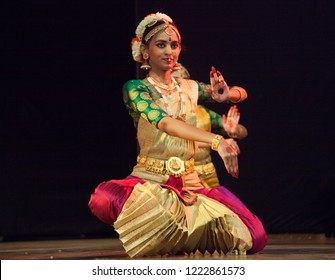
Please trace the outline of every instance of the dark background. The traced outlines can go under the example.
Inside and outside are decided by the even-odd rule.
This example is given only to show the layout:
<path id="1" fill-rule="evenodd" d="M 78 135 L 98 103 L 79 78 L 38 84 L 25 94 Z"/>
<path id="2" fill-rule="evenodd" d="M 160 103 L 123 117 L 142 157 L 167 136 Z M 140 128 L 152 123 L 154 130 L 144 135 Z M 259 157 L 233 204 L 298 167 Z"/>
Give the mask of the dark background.
<path id="1" fill-rule="evenodd" d="M 183 51 L 179 60 L 189 69 L 194 80 L 209 82 L 209 69 L 212 65 L 221 71 L 229 85 L 239 85 L 247 89 L 250 98 L 238 105 L 241 115 L 241 123 L 248 127 L 249 137 L 239 142 L 242 152 L 239 158 L 240 176 L 238 180 L 231 178 L 226 172 L 221 161 L 214 155 L 221 182 L 241 198 L 263 222 L 268 233 L 318 233 L 335 234 L 334 188 L 335 184 L 334 129 L 331 112 L 334 100 L 334 1 L 294 1 L 290 0 L 234 1 L 183 1 L 173 0 L 103 1 L 83 0 L 64 1 L 37 0 L 5 3 L 1 12 L 1 32 L 0 167 L 0 235 L 3 241 L 56 238 L 79 238 L 115 235 L 112 228 L 96 219 L 90 212 L 87 203 L 96 185 L 104 180 L 124 178 L 130 173 L 136 158 L 135 129 L 122 101 L 121 89 L 124 82 L 142 75 L 132 59 L 130 45 L 137 24 L 146 14 L 159 11 L 170 15 L 179 27 L 183 38 Z M 213 104 L 209 107 L 220 113 L 226 113 L 229 105 Z"/>

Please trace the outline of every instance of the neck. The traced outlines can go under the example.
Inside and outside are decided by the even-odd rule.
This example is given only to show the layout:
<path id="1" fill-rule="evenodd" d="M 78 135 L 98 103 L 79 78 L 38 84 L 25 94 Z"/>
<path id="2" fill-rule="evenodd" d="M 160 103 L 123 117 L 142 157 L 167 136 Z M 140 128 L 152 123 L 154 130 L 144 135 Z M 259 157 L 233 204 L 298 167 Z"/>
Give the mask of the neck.
<path id="1" fill-rule="evenodd" d="M 171 84 L 172 81 L 170 71 L 166 71 L 161 73 L 160 74 L 152 71 L 150 71 L 148 75 L 150 77 L 151 77 L 156 80 L 156 81 L 165 85 L 167 85 Z"/>

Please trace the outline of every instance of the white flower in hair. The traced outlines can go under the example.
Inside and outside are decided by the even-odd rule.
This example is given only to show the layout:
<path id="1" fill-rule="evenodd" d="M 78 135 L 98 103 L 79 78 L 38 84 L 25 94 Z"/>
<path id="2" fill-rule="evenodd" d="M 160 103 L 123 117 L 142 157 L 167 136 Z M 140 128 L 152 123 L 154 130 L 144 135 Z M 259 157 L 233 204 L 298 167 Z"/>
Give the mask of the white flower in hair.
<path id="1" fill-rule="evenodd" d="M 171 23 L 173 22 L 171 18 L 165 14 L 158 12 L 157 13 L 148 15 L 140 22 L 135 31 L 137 38 L 142 39 L 143 34 L 147 25 L 149 24 L 153 24 L 160 20 L 163 20 Z"/>
<path id="2" fill-rule="evenodd" d="M 141 41 L 134 40 L 131 45 L 132 51 L 132 55 L 134 60 L 141 63 L 142 61 L 142 55 L 140 49 L 141 45 Z"/>

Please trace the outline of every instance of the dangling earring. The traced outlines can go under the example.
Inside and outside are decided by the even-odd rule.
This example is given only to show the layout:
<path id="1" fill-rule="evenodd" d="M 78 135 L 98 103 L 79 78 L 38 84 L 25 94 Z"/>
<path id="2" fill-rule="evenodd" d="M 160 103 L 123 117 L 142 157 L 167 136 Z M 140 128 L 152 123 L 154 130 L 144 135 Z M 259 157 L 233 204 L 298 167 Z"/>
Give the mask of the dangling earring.
<path id="1" fill-rule="evenodd" d="M 147 70 L 146 71 L 151 69 L 151 67 L 148 63 L 147 61 L 149 57 L 150 56 L 146 53 L 144 53 L 143 55 L 144 61 L 145 59 L 144 63 L 139 67 L 143 70 Z"/>
<path id="2" fill-rule="evenodd" d="M 172 71 L 176 71 L 181 69 L 181 64 L 177 62 L 174 66 L 173 65 Z"/>

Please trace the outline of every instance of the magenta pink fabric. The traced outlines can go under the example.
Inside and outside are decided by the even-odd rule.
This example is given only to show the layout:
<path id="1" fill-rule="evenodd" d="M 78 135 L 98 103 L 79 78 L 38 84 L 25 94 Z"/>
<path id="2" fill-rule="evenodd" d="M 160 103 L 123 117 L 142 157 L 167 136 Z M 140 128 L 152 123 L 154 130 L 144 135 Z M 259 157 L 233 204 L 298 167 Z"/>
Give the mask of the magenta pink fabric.
<path id="1" fill-rule="evenodd" d="M 102 221 L 108 224 L 113 224 L 116 220 L 121 211 L 123 206 L 132 192 L 134 186 L 138 183 L 144 183 L 144 181 L 139 178 L 132 176 L 128 176 L 127 178 L 120 180 L 112 180 L 105 182 L 100 183 L 96 188 L 94 193 L 90 196 L 89 206 L 93 214 L 99 218 Z"/>
<path id="2" fill-rule="evenodd" d="M 101 221 L 112 225 L 116 220 L 132 191 L 134 186 L 138 183 L 145 183 L 142 179 L 132 176 L 128 176 L 127 178 L 120 180 L 112 180 L 100 183 L 96 188 L 94 193 L 90 196 L 89 206 L 93 214 L 97 216 Z M 195 192 L 201 194 L 220 202 L 225 205 L 231 210 L 236 213 L 248 228 L 252 237 L 253 243 L 253 247 L 247 253 L 252 254 L 261 251 L 265 246 L 267 241 L 267 237 L 261 221 L 245 206 L 243 202 L 227 189 L 222 186 L 211 189 L 203 188 Z M 182 179 L 171 176 L 163 187 L 169 188 L 174 191 L 182 198 Z"/>

